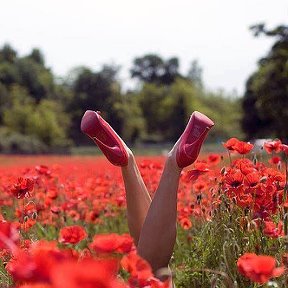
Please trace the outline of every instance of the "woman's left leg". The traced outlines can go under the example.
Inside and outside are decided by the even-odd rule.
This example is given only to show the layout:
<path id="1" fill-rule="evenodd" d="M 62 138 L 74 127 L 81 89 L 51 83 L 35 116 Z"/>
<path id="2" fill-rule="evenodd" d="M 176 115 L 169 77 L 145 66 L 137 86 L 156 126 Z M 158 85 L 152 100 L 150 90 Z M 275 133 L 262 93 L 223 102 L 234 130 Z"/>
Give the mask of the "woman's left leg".
<path id="1" fill-rule="evenodd" d="M 148 192 L 141 175 L 136 163 L 134 156 L 129 149 L 128 165 L 121 168 L 122 172 L 123 180 L 125 185 L 127 208 L 127 213 L 128 225 L 130 233 L 134 240 L 136 247 L 138 244 L 141 230 L 149 208 L 151 203 L 151 198 Z"/>

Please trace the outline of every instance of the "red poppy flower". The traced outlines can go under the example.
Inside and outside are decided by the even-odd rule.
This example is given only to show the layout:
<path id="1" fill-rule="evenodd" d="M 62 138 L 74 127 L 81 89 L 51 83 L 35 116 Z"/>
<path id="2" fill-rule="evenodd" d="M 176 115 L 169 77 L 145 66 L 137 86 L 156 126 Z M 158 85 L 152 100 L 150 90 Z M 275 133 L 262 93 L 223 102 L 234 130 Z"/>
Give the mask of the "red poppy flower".
<path id="1" fill-rule="evenodd" d="M 130 273 L 130 280 L 129 278 L 132 287 L 144 287 L 144 286 L 149 284 L 149 279 L 154 276 L 153 275 L 151 267 L 147 261 L 142 258 L 134 252 L 130 252 L 130 253 L 124 256 L 121 261 L 121 266 L 122 264 L 123 269 Z"/>
<path id="2" fill-rule="evenodd" d="M 265 227 L 263 231 L 263 233 L 267 236 L 271 237 L 272 238 L 277 238 L 281 236 L 284 236 L 283 225 L 282 221 L 281 223 L 280 221 L 276 227 L 276 224 L 274 222 L 270 221 L 265 221 Z"/>
<path id="3" fill-rule="evenodd" d="M 0 249 L 10 248 L 8 249 L 10 249 L 18 243 L 19 239 L 19 233 L 13 223 L 5 222 L 0 222 Z"/>
<path id="4" fill-rule="evenodd" d="M 272 157 L 269 161 L 269 163 L 276 165 L 280 163 L 278 162 L 281 162 L 281 158 L 277 156 Z"/>
<path id="5" fill-rule="evenodd" d="M 217 165 L 220 161 L 221 158 L 219 154 L 209 154 L 208 157 L 208 163 L 215 165 Z"/>
<path id="6" fill-rule="evenodd" d="M 237 262 L 238 271 L 244 276 L 257 283 L 263 284 L 269 281 L 270 278 L 281 276 L 284 272 L 284 266 L 276 268 L 276 259 L 270 256 L 261 255 L 257 256 L 256 254 L 250 253 L 246 253 L 239 258 Z"/>
<path id="7" fill-rule="evenodd" d="M 225 175 L 224 179 L 227 186 L 227 187 L 232 188 L 237 188 L 244 183 L 243 182 L 244 177 L 240 170 L 231 170 Z"/>
<path id="8" fill-rule="evenodd" d="M 38 283 L 32 283 L 34 284 L 30 283 L 32 284 L 24 284 L 20 286 L 17 286 L 17 288 L 53 288 L 50 284 Z"/>
<path id="9" fill-rule="evenodd" d="M 19 179 L 18 177 L 17 183 L 12 186 L 11 191 L 12 194 L 19 199 L 22 198 L 31 196 L 30 193 L 33 190 L 34 186 L 34 181 L 28 178 L 24 178 L 20 177 Z"/>
<path id="10" fill-rule="evenodd" d="M 261 176 L 258 172 L 253 172 L 248 174 L 247 174 L 244 179 L 244 181 L 245 185 L 251 188 L 253 188 L 257 186 L 260 182 Z"/>
<path id="11" fill-rule="evenodd" d="M 244 142 L 239 140 L 236 138 L 230 138 L 227 142 L 223 144 L 225 148 L 226 148 L 231 151 L 235 151 L 243 155 L 248 153 L 253 149 L 254 145 L 248 142 Z"/>
<path id="12" fill-rule="evenodd" d="M 234 138 L 231 138 L 224 143 L 223 144 L 224 147 L 231 151 L 234 151 L 234 147 L 239 141 L 238 139 L 233 137 Z"/>
<path id="13" fill-rule="evenodd" d="M 53 285 L 53 288 L 61 288 L 65 287 L 74 288 L 89 288 L 93 287 L 110 288 L 123 288 L 127 287 L 121 282 L 117 279 L 118 261 L 113 259 L 105 259 L 98 260 L 90 259 L 86 259 L 79 262 L 70 261 L 66 261 L 58 265 L 55 265 L 51 273 L 51 281 Z"/>
<path id="14" fill-rule="evenodd" d="M 200 192 L 207 188 L 208 186 L 207 182 L 205 181 L 197 180 L 199 181 L 197 181 L 193 184 L 193 188 L 194 188 L 196 192 Z"/>
<path id="15" fill-rule="evenodd" d="M 288 154 L 288 145 L 284 144 L 281 145 L 281 149 L 287 156 Z"/>
<path id="16" fill-rule="evenodd" d="M 12 277 L 13 277 L 14 281 L 27 281 L 32 279 L 34 275 L 36 269 L 36 265 L 31 257 L 28 253 L 28 252 L 21 249 L 18 249 L 16 252 L 7 264 L 6 269 Z"/>
<path id="17" fill-rule="evenodd" d="M 238 153 L 243 155 L 248 153 L 253 149 L 254 145 L 248 142 L 238 141 L 233 147 L 236 152 L 238 152 Z"/>
<path id="18" fill-rule="evenodd" d="M 264 145 L 264 149 L 265 149 L 267 153 L 271 154 L 273 152 L 277 153 L 281 151 L 281 144 L 282 144 L 280 140 L 275 140 L 273 141 L 265 142 Z"/>
<path id="19" fill-rule="evenodd" d="M 43 165 L 39 165 L 35 167 L 35 169 L 39 174 L 44 175 L 49 177 L 50 175 L 51 177 L 51 172 L 47 166 Z"/>
<path id="20" fill-rule="evenodd" d="M 180 223 L 181 227 L 185 230 L 189 230 L 192 226 L 192 224 L 189 218 L 185 217 L 184 217 L 180 219 Z"/>
<path id="21" fill-rule="evenodd" d="M 71 226 L 65 227 L 60 230 L 59 240 L 57 240 L 61 243 L 68 244 L 76 244 L 78 243 L 87 237 L 87 234 L 83 227 L 75 225 L 76 226 Z"/>
<path id="22" fill-rule="evenodd" d="M 253 172 L 257 171 L 254 166 L 252 161 L 248 160 L 250 159 L 243 158 L 245 159 L 237 159 L 233 162 L 232 166 L 235 167 L 239 168 L 242 174 L 245 175 L 249 174 Z"/>
<path id="23" fill-rule="evenodd" d="M 194 181 L 198 179 L 198 177 L 208 172 L 209 172 L 208 165 L 207 163 L 203 162 L 196 162 L 195 164 L 195 168 L 187 172 L 187 177 L 192 181 Z"/>
<path id="24" fill-rule="evenodd" d="M 66 253 L 61 252 L 57 247 L 57 243 L 55 242 L 39 241 L 32 244 L 30 249 L 19 249 L 14 253 L 12 258 L 9 262 L 6 267 L 7 271 L 13 276 L 14 281 L 37 282 L 43 282 L 47 283 L 50 281 L 50 277 L 51 271 L 55 265 L 67 260 L 72 257 Z"/>
<path id="25" fill-rule="evenodd" d="M 111 234 L 107 234 L 95 235 L 93 239 L 93 241 L 90 245 L 91 249 L 92 249 L 97 252 L 102 253 L 110 253 L 114 252 L 121 253 L 126 253 L 130 252 L 133 246 L 133 240 L 129 234 L 117 235 L 119 234 L 112 233 Z"/>

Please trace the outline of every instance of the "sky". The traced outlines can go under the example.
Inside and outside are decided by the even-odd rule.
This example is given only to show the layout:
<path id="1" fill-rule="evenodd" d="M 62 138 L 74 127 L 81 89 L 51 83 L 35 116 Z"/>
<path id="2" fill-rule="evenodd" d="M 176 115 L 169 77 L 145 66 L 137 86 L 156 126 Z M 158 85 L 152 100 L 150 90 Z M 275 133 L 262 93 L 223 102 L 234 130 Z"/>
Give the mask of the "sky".
<path id="1" fill-rule="evenodd" d="M 8 42 L 21 56 L 27 54 L 35 47 L 40 48 L 45 55 L 46 63 L 56 75 L 64 77 L 73 68 L 84 65 L 97 70 L 104 64 L 116 64 L 122 67 L 120 77 L 126 88 L 134 84 L 129 79 L 129 72 L 134 58 L 149 53 L 157 53 L 165 59 L 176 56 L 180 59 L 181 72 L 186 74 L 192 61 L 196 58 L 203 69 L 203 80 L 206 87 L 211 90 L 223 89 L 228 92 L 237 91 L 238 95 L 242 94 L 245 88 L 245 83 L 249 75 L 257 68 L 257 60 L 266 54 L 273 43 L 273 39 L 264 37 L 254 38 L 248 26 L 264 21 L 270 29 L 279 24 L 288 24 L 288 0 L 278 0 L 177 0 L 57 0 L 0 0 L 0 46 Z"/>

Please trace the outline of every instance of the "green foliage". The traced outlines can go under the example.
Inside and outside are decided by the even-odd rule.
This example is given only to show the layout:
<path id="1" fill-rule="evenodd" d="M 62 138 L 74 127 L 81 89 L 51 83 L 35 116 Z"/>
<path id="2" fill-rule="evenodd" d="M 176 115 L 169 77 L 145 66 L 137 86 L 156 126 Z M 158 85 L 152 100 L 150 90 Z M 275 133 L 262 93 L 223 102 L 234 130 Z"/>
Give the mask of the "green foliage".
<path id="1" fill-rule="evenodd" d="M 232 96 L 226 95 L 221 92 L 215 93 L 210 92 L 201 96 L 201 106 L 200 111 L 208 116 L 213 119 L 216 124 L 213 128 L 210 133 L 210 138 L 218 141 L 232 137 L 237 137 L 241 138 L 243 136 L 241 131 L 240 122 L 242 117 L 241 100 Z"/>
<path id="2" fill-rule="evenodd" d="M 38 146 L 42 153 L 43 152 L 47 151 L 47 147 L 64 147 L 70 144 L 69 140 L 67 138 L 67 130 L 69 126 L 69 120 L 68 115 L 63 112 L 61 106 L 57 102 L 50 100 L 43 100 L 38 104 L 36 104 L 34 99 L 28 95 L 24 89 L 16 85 L 10 89 L 10 99 L 11 101 L 9 109 L 6 109 L 3 114 L 3 125 L 9 130 L 15 134 L 9 133 L 14 137 L 13 143 L 20 137 L 16 135 L 24 135 L 32 137 L 30 143 L 39 142 L 32 146 Z M 23 152 L 29 150 L 22 148 Z M 31 151 L 36 150 L 31 147 Z M 13 147 L 12 143 L 9 148 Z M 17 147 L 17 151 L 21 148 Z M 10 150 L 7 148 L 3 150 Z"/>
<path id="3" fill-rule="evenodd" d="M 17 57 L 17 53 L 7 44 L 0 51 L 0 114 L 1 136 L 0 151 L 5 152 L 39 153 L 48 152 L 52 148 L 66 147 L 72 144 L 68 137 L 67 133 L 70 123 L 70 118 L 63 108 L 64 101 L 70 97 L 65 87 L 55 83 L 54 77 L 50 70 L 46 68 L 44 58 L 40 50 L 36 49 L 32 50 L 31 54 L 26 57 Z"/>
<path id="4" fill-rule="evenodd" d="M 164 142 L 176 141 L 183 131 L 191 113 L 196 110 L 206 113 L 217 123 L 212 132 L 212 139 L 219 139 L 240 135 L 238 123 L 241 113 L 238 100 L 216 93 L 206 92 L 201 77 L 202 70 L 197 61 L 193 61 L 187 77 L 179 74 L 179 60 L 175 57 L 165 60 L 154 54 L 149 54 L 135 59 L 131 72 L 131 76 L 140 79 L 142 83 L 136 90 L 123 92 L 118 77 L 119 67 L 114 65 L 104 65 L 99 71 L 94 71 L 86 67 L 75 68 L 66 79 L 56 79 L 52 72 L 45 64 L 44 56 L 39 49 L 34 49 L 27 56 L 19 57 L 14 49 L 8 45 L 4 45 L 0 51 L 0 127 L 4 128 L 7 139 L 2 141 L 1 151 L 11 151 L 17 146 L 16 152 L 21 150 L 29 152 L 29 145 L 22 149 L 19 139 L 24 137 L 28 144 L 31 136 L 31 152 L 35 151 L 37 146 L 41 152 L 51 151 L 56 147 L 67 147 L 73 142 L 78 145 L 92 145 L 91 141 L 80 131 L 80 122 L 85 111 L 89 109 L 101 111 L 102 115 L 121 136 L 128 142 L 133 143 L 141 141 Z"/>
<path id="5" fill-rule="evenodd" d="M 141 108 L 146 121 L 148 137 L 158 140 L 174 141 L 178 139 L 185 127 L 189 117 L 193 111 L 197 110 L 206 114 L 214 120 L 216 125 L 210 132 L 210 139 L 219 140 L 228 138 L 234 136 L 241 137 L 241 131 L 239 123 L 241 116 L 241 107 L 239 99 L 227 96 L 220 92 L 216 93 L 207 92 L 196 83 L 183 79 L 177 79 L 174 84 L 168 87 L 158 86 L 154 84 L 145 84 L 139 94 Z M 157 135 L 163 137 L 159 139 Z"/>
<path id="6" fill-rule="evenodd" d="M 42 142 L 36 137 L 30 135 L 26 135 L 16 132 L 10 130 L 5 127 L 0 127 L 0 151 L 3 153 L 19 153 L 30 154 L 45 153 L 49 152 L 49 147 Z"/>
<path id="7" fill-rule="evenodd" d="M 7 62 L 4 62 L 4 63 L 0 65 L 0 82 L 5 85 L 8 86 L 18 82 L 19 80 L 19 73 L 16 66 L 11 63 Z"/>
<path id="8" fill-rule="evenodd" d="M 198 60 L 193 60 L 190 67 L 187 75 L 187 79 L 191 80 L 194 84 L 200 86 L 198 87 L 203 87 L 202 76 L 203 69 L 200 66 L 198 62 Z"/>
<path id="9" fill-rule="evenodd" d="M 80 67 L 74 70 L 73 80 L 66 85 L 70 85 L 70 89 L 73 91 L 71 99 L 67 107 L 66 111 L 70 113 L 72 120 L 72 125 L 71 136 L 77 144 L 87 143 L 87 137 L 84 136 L 79 129 L 82 116 L 86 110 L 97 110 L 109 115 L 113 115 L 113 110 L 114 102 L 119 102 L 120 90 L 120 86 L 116 79 L 116 76 L 119 68 L 114 66 L 103 66 L 99 72 L 94 72 L 88 68 L 84 67 Z M 113 127 L 117 123 L 111 123 Z M 116 132 L 118 130 L 116 126 L 115 128 Z"/>
<path id="10" fill-rule="evenodd" d="M 17 58 L 17 54 L 15 50 L 8 44 L 5 44 L 0 51 L 0 62 L 5 62 L 14 63 Z"/>
<path id="11" fill-rule="evenodd" d="M 236 261 L 239 257 L 245 253 L 254 253 L 264 255 L 271 255 L 272 251 L 280 263 L 281 257 L 285 250 L 285 240 L 280 238 L 274 239 L 264 235 L 256 225 L 243 211 L 236 207 L 226 199 L 215 213 L 212 221 L 207 221 L 195 218 L 193 220 L 192 228 L 189 232 L 182 229 L 178 229 L 178 233 L 172 267 L 175 272 L 176 276 L 175 282 L 177 287 L 182 288 L 201 287 L 205 288 L 216 287 L 236 287 L 241 288 L 254 287 L 258 286 L 253 284 L 248 280 L 241 276 L 237 270 Z M 279 287 L 286 287 L 285 280 Z M 215 282 L 215 286 L 211 285 Z"/>
<path id="12" fill-rule="evenodd" d="M 7 105 L 9 109 L 5 109 L 3 115 L 3 124 L 9 129 L 16 132 L 23 134 L 27 134 L 28 124 L 28 120 L 30 116 L 33 112 L 35 104 L 33 98 L 28 95 L 26 90 L 22 87 L 17 85 L 13 85 L 10 89 L 9 102 Z"/>
<path id="13" fill-rule="evenodd" d="M 177 57 L 173 57 L 165 61 L 160 56 L 153 54 L 148 54 L 141 57 L 135 58 L 133 62 L 133 66 L 130 71 L 131 73 L 131 77 L 134 78 L 134 77 L 146 83 L 150 83 L 166 85 L 171 85 L 177 78 L 180 75 L 178 70 L 179 68 L 179 61 Z"/>
<path id="14" fill-rule="evenodd" d="M 243 101 L 244 117 L 242 123 L 243 128 L 249 138 L 264 137 L 278 137 L 282 139 L 287 139 L 288 129 L 286 124 L 288 120 L 288 112 L 285 108 L 288 104 L 288 45 L 288 26 L 279 26 L 272 30 L 266 30 L 264 24 L 260 24 L 252 27 L 253 32 L 257 36 L 263 34 L 267 36 L 273 36 L 278 38 L 273 46 L 267 56 L 259 61 L 258 70 L 248 79 L 246 86 L 246 92 Z"/>
<path id="15" fill-rule="evenodd" d="M 184 129 L 190 113 L 197 106 L 196 91 L 194 86 L 187 81 L 178 78 L 175 83 L 168 87 L 163 86 L 159 86 L 155 84 L 144 84 L 142 90 L 139 91 L 139 100 L 141 109 L 146 121 L 147 129 L 147 135 L 148 139 L 154 139 L 159 141 L 176 140 Z"/>
<path id="16" fill-rule="evenodd" d="M 53 147 L 64 147 L 69 145 L 70 143 L 67 139 L 67 132 L 69 125 L 69 120 L 68 115 L 62 112 L 62 107 L 57 103 L 51 100 L 42 100 L 34 111 L 28 119 L 27 134 L 35 136 L 48 146 Z"/>
<path id="17" fill-rule="evenodd" d="M 52 97 L 55 92 L 55 85 L 52 73 L 51 74 L 50 70 L 44 67 L 29 56 L 28 57 L 20 59 L 17 64 L 20 77 L 19 84 L 25 87 L 28 91 L 31 96 L 38 102 L 43 99 Z"/>
<path id="18" fill-rule="evenodd" d="M 24 106 L 19 102 L 14 103 L 13 107 L 9 110 L 4 112 L 4 125 L 9 129 L 16 132 L 35 137 L 49 147 L 62 147 L 68 146 L 69 142 L 66 137 L 67 137 L 67 130 L 69 123 L 68 117 L 61 110 L 58 104 L 50 100 L 42 100 L 39 105 L 31 104 L 27 104 Z"/>
<path id="19" fill-rule="evenodd" d="M 120 96 L 118 100 L 111 104 L 111 109 L 112 113 L 109 116 L 109 122 L 114 123 L 115 130 L 119 132 L 122 136 L 124 140 L 129 141 L 134 144 L 138 140 L 142 138 L 145 130 L 145 121 L 139 103 L 138 98 L 133 94 L 129 94 Z M 133 119 L 133 121 L 130 120 Z"/>

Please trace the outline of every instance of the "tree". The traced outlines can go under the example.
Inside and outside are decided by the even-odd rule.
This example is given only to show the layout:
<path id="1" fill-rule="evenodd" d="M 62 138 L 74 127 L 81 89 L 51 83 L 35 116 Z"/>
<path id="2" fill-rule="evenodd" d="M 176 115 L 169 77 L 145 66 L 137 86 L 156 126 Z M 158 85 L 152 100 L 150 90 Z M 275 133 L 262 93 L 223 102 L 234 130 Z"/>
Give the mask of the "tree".
<path id="1" fill-rule="evenodd" d="M 199 65 L 198 60 L 193 60 L 189 69 L 187 76 L 187 78 L 193 82 L 194 84 L 200 86 L 198 87 L 202 87 L 203 85 L 202 78 L 202 74 L 203 70 L 201 66 Z"/>
<path id="2" fill-rule="evenodd" d="M 185 127 L 190 114 L 198 107 L 197 90 L 191 82 L 183 79 L 177 79 L 173 84 L 167 87 L 154 84 L 144 84 L 139 94 L 139 100 L 143 115 L 145 116 L 148 139 L 156 141 L 176 141 L 183 131 Z"/>
<path id="3" fill-rule="evenodd" d="M 266 137 L 266 135 L 269 135 L 269 131 L 272 119 L 269 119 L 269 115 L 261 115 L 258 110 L 257 103 L 257 96 L 253 89 L 253 83 L 255 80 L 256 75 L 252 74 L 246 83 L 246 91 L 243 98 L 242 103 L 243 110 L 245 114 L 241 122 L 242 127 L 246 134 L 247 139 L 251 139 L 259 137 Z"/>
<path id="4" fill-rule="evenodd" d="M 54 81 L 54 77 L 50 70 L 37 61 L 45 61 L 38 59 L 36 62 L 35 59 L 30 56 L 21 58 L 17 62 L 17 67 L 19 75 L 20 75 L 19 84 L 23 86 L 27 89 L 29 93 L 36 101 L 38 103 L 43 99 L 50 99 L 54 97 L 55 91 L 55 87 L 56 85 Z"/>
<path id="5" fill-rule="evenodd" d="M 0 83 L 5 86 L 7 87 L 11 85 L 19 82 L 20 77 L 19 72 L 14 64 L 7 61 L 2 61 L 4 62 L 0 62 Z"/>
<path id="6" fill-rule="evenodd" d="M 7 89 L 4 85 L 0 83 L 0 125 L 2 125 L 3 121 L 3 114 L 5 110 L 9 108 L 9 93 Z"/>
<path id="7" fill-rule="evenodd" d="M 77 144 L 84 143 L 89 143 L 86 138 L 81 132 L 79 128 L 82 116 L 86 110 L 98 110 L 103 112 L 104 116 L 108 115 L 107 119 L 109 122 L 109 115 L 113 115 L 113 103 L 119 100 L 120 94 L 120 85 L 117 80 L 117 75 L 119 68 L 118 66 L 112 66 L 104 65 L 100 71 L 95 72 L 86 67 L 81 67 L 74 70 L 73 75 L 74 80 L 71 83 L 71 88 L 73 92 L 73 96 L 67 109 L 67 111 L 71 114 L 72 120 L 72 126 L 71 135 Z M 111 125 L 115 124 L 117 131 L 117 126 L 118 122 L 114 123 L 112 118 L 112 122 Z"/>
<path id="8" fill-rule="evenodd" d="M 261 59 L 258 64 L 258 70 L 248 79 L 246 86 L 246 90 L 243 101 L 244 116 L 242 122 L 242 126 L 248 137 L 278 137 L 282 139 L 287 139 L 288 131 L 288 111 L 286 108 L 288 105 L 288 50 L 288 26 L 282 25 L 268 31 L 263 23 L 250 27 L 256 37 L 263 34 L 277 39 L 267 56 Z"/>
<path id="9" fill-rule="evenodd" d="M 17 58 L 17 52 L 8 44 L 4 44 L 4 45 L 0 51 L 0 62 L 5 62 L 14 63 Z"/>
<path id="10" fill-rule="evenodd" d="M 19 81 L 19 73 L 15 64 L 15 63 L 17 59 L 17 53 L 10 45 L 6 44 L 0 50 L 0 83 L 4 85 L 4 86 L 8 86 Z"/>
<path id="11" fill-rule="evenodd" d="M 67 133 L 69 125 L 69 116 L 63 109 L 65 101 L 70 98 L 70 94 L 64 85 L 57 84 L 51 71 L 45 65 L 44 57 L 39 49 L 33 49 L 29 56 L 18 57 L 16 51 L 7 44 L 0 49 L 0 136 L 4 139 L 0 141 L 0 150 L 12 152 L 47 152 L 50 148 L 63 147 L 71 143 L 67 137 Z M 26 143 L 22 145 L 22 141 Z"/>
<path id="12" fill-rule="evenodd" d="M 28 58 L 32 59 L 33 61 L 41 65 L 42 66 L 46 65 L 45 64 L 45 62 L 44 57 L 42 53 L 39 49 L 35 48 L 34 48 L 30 54 L 29 56 L 28 54 Z"/>
<path id="13" fill-rule="evenodd" d="M 69 118 L 58 103 L 54 101 L 44 99 L 38 104 L 36 104 L 34 99 L 27 94 L 27 92 L 20 87 L 16 85 L 12 88 L 11 94 L 12 102 L 10 109 L 6 109 L 3 114 L 3 125 L 11 132 L 31 136 L 43 143 L 46 148 L 54 148 L 65 147 L 71 144 L 71 143 L 67 137 L 69 125 Z"/>
<path id="14" fill-rule="evenodd" d="M 171 85 L 176 79 L 176 78 L 180 76 L 178 69 L 179 69 L 179 61 L 177 57 L 173 57 L 165 61 L 159 56 L 154 54 L 148 54 L 141 57 L 135 58 L 133 62 L 133 66 L 130 71 L 132 78 L 137 78 L 142 81 L 146 83 L 150 83 L 167 85 Z"/>

